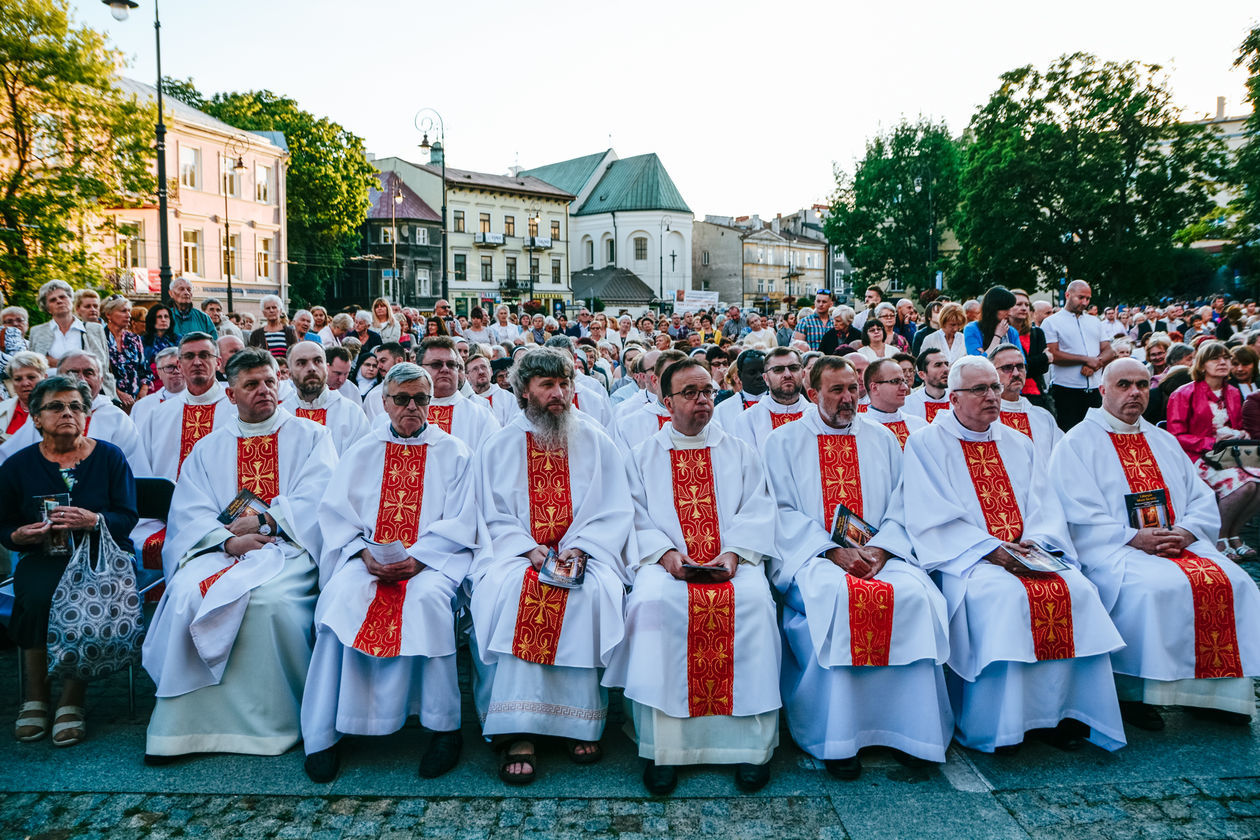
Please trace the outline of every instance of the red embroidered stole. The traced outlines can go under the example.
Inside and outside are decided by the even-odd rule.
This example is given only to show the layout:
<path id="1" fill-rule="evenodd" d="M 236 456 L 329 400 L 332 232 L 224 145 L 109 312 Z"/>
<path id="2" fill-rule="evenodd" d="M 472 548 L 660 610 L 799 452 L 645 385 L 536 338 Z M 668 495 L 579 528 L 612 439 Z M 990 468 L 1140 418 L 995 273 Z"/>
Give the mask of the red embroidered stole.
<path id="1" fill-rule="evenodd" d="M 434 424 L 444 432 L 451 434 L 453 418 L 453 405 L 447 405 L 443 406 L 429 406 L 427 417 L 427 422 Z"/>
<path id="2" fill-rule="evenodd" d="M 710 584 L 688 583 L 687 672 L 689 717 L 733 714 L 734 663 L 734 590 L 731 581 Z M 716 499 L 714 473 L 710 449 L 670 450 L 674 502 L 688 557 L 695 563 L 710 563 L 720 552 L 719 520 Z"/>
<path id="3" fill-rule="evenodd" d="M 417 538 L 419 517 L 422 505 L 425 468 L 427 456 L 427 444 L 411 446 L 387 441 L 373 541 L 380 543 L 399 541 L 409 548 Z M 403 609 L 408 580 L 393 583 L 377 582 L 375 594 L 352 646 L 363 653 L 378 657 L 393 657 L 399 654 L 401 644 Z"/>
<path id="4" fill-rule="evenodd" d="M 1014 412 L 1000 411 L 1000 422 L 1005 425 L 1026 435 L 1031 439 L 1032 433 L 1030 419 L 1026 412 Z"/>
<path id="5" fill-rule="evenodd" d="M 904 419 L 882 424 L 895 434 L 899 444 L 903 450 L 909 434 L 907 425 Z"/>
<path id="6" fill-rule="evenodd" d="M 237 457 L 238 490 L 247 488 L 262 501 L 270 504 L 279 493 L 278 466 L 278 431 L 271 434 L 238 438 Z M 212 584 L 239 561 L 235 557 L 227 567 L 200 582 L 200 590 L 203 598 Z"/>
<path id="7" fill-rule="evenodd" d="M 741 394 L 740 400 L 741 399 L 742 410 L 746 410 L 753 405 L 758 403 L 760 398 L 759 397 L 752 400 L 745 400 Z"/>
<path id="8" fill-rule="evenodd" d="M 1018 542 L 1023 535 L 1023 519 L 1009 478 L 994 441 L 960 441 L 975 493 L 982 510 L 988 532 L 997 539 L 1009 542 Z M 1072 658 L 1075 654 L 1070 592 L 1065 581 L 1058 574 L 1015 575 L 1025 588 L 1030 608 L 1030 624 L 1037 661 Z"/>
<path id="9" fill-rule="evenodd" d="M 195 443 L 208 434 L 213 428 L 215 409 L 215 404 L 197 405 L 185 403 L 183 407 L 179 455 L 177 465 L 177 477 L 182 467 L 182 463 L 190 453 Z"/>
<path id="10" fill-rule="evenodd" d="M 894 587 L 885 581 L 865 580 L 846 573 L 848 592 L 851 655 L 854 666 L 887 666 L 890 654 L 894 603 Z M 863 503 L 856 436 L 850 435 L 818 435 L 818 451 L 823 504 L 823 526 L 829 529 L 837 507 L 842 504 L 858 516 L 863 516 Z"/>
<path id="11" fill-rule="evenodd" d="M 869 408 L 869 404 L 858 403 L 857 408 L 857 413 L 866 413 Z"/>
<path id="12" fill-rule="evenodd" d="M 327 409 L 323 408 L 317 408 L 311 409 L 298 407 L 295 412 L 296 416 L 310 420 L 326 426 L 327 422 Z"/>
<path id="13" fill-rule="evenodd" d="M 947 401 L 943 402 L 927 401 L 924 403 L 925 411 L 925 418 L 928 423 L 933 422 L 934 418 L 938 412 L 949 408 L 951 404 Z"/>
<path id="14" fill-rule="evenodd" d="M 163 570 L 162 555 L 166 533 L 166 528 L 164 527 L 147 538 L 142 546 L 141 555 L 143 568 L 153 570 Z M 150 603 L 155 603 L 160 600 L 165 587 L 164 583 L 160 583 L 148 591 L 145 595 L 145 602 Z"/>
<path id="15" fill-rule="evenodd" d="M 547 449 L 537 446 L 531 433 L 526 434 L 527 475 L 531 536 L 539 544 L 555 549 L 573 521 L 573 502 L 570 484 L 567 451 L 562 449 Z M 518 613 L 513 642 L 513 655 L 523 660 L 546 665 L 554 664 L 567 603 L 568 589 L 540 584 L 537 572 L 531 565 L 525 572 L 518 607 Z"/>
<path id="16" fill-rule="evenodd" d="M 1194 612 L 1196 678 L 1244 677 L 1241 665 L 1234 610 L 1232 586 L 1227 575 L 1215 562 L 1184 550 L 1180 556 L 1171 559 L 1185 574 L 1190 583 Z M 1170 493 L 1144 434 L 1109 434 L 1132 492 L 1137 493 L 1163 489 L 1168 501 L 1169 528 L 1175 520 Z"/>
<path id="17" fill-rule="evenodd" d="M 777 429 L 789 422 L 797 420 L 803 416 L 803 412 L 790 412 L 780 413 L 770 412 L 772 430 Z"/>
<path id="18" fill-rule="evenodd" d="M 658 430 L 662 428 L 667 423 L 671 421 L 671 416 L 661 415 L 657 414 L 658 426 Z"/>

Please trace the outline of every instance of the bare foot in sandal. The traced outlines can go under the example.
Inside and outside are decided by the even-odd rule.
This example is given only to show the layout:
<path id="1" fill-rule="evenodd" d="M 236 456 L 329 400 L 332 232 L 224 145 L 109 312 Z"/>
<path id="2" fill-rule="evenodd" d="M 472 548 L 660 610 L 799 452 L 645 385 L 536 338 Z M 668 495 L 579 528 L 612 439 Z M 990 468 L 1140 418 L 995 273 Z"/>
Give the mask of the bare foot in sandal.
<path id="1" fill-rule="evenodd" d="M 532 742 L 525 740 L 518 740 L 511 743 L 503 752 L 499 770 L 500 779 L 509 785 L 523 785 L 531 783 L 536 778 L 536 758 Z"/>
<path id="2" fill-rule="evenodd" d="M 569 742 L 568 752 L 572 761 L 577 764 L 591 764 L 599 761 L 602 757 L 602 750 L 599 742 L 573 741 Z"/>

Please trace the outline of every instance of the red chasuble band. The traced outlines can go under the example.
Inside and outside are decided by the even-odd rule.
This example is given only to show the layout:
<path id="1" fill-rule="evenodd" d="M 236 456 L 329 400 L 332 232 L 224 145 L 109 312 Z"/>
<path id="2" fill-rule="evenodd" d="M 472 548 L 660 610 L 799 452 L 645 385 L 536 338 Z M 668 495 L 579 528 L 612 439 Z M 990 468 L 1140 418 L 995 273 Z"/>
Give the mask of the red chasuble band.
<path id="1" fill-rule="evenodd" d="M 196 442 L 206 435 L 212 430 L 215 410 L 215 404 L 199 405 L 186 404 L 183 408 L 179 455 L 177 469 L 177 473 Z"/>
<path id="2" fill-rule="evenodd" d="M 326 425 L 326 421 L 327 409 L 321 408 L 310 409 L 298 407 L 295 412 L 296 416 L 317 422 L 321 425 Z"/>
<path id="3" fill-rule="evenodd" d="M 162 555 L 166 533 L 166 527 L 162 529 L 148 537 L 143 544 L 141 554 L 143 568 L 151 570 L 163 570 Z M 156 603 L 160 599 L 165 587 L 164 583 L 160 583 L 148 591 L 145 596 L 146 602 Z"/>
<path id="4" fill-rule="evenodd" d="M 444 432 L 451 434 L 453 418 L 453 410 L 454 406 L 449 405 L 443 406 L 431 406 L 428 408 L 427 422 L 434 424 Z"/>
<path id="5" fill-rule="evenodd" d="M 658 430 L 664 427 L 666 423 L 670 422 L 671 416 L 657 415 L 658 425 Z"/>
<path id="6" fill-rule="evenodd" d="M 894 433 L 897 438 L 899 444 L 903 450 L 909 434 L 907 425 L 904 419 L 882 424 L 887 428 Z"/>
<path id="7" fill-rule="evenodd" d="M 1006 542 L 1019 542 L 1023 533 L 1023 520 L 1011 483 L 994 441 L 960 441 L 972 483 L 984 516 L 987 530 L 993 537 Z M 1030 608 L 1030 627 L 1037 661 L 1071 658 L 1075 656 L 1070 593 L 1065 581 L 1053 573 L 1034 576 L 1016 575 L 1025 588 Z"/>
<path id="8" fill-rule="evenodd" d="M 381 490 L 373 538 L 378 543 L 398 541 L 409 548 L 418 537 L 418 522 L 422 504 L 428 444 L 410 446 L 389 442 L 386 446 Z M 403 605 L 408 581 L 389 583 L 377 581 L 374 596 L 352 646 L 363 653 L 378 657 L 398 656 L 401 645 Z"/>
<path id="9" fill-rule="evenodd" d="M 260 499 L 269 504 L 279 495 L 278 470 L 278 431 L 268 435 L 238 438 L 237 455 L 238 489 L 247 489 Z M 200 590 L 203 597 L 213 583 L 239 561 L 234 558 L 230 565 L 200 582 Z"/>
<path id="10" fill-rule="evenodd" d="M 687 675 L 689 717 L 733 714 L 734 662 L 734 590 L 731 581 L 711 584 L 688 583 Z M 716 500 L 714 474 L 710 449 L 670 450 L 675 506 L 689 559 L 696 563 L 709 563 L 720 554 L 719 518 Z"/>
<path id="11" fill-rule="evenodd" d="M 526 433 L 527 476 L 531 534 L 536 543 L 555 549 L 573 521 L 573 508 L 566 449 L 544 449 L 536 444 L 532 433 Z M 540 584 L 536 569 L 531 566 L 526 570 L 523 580 L 513 641 L 513 655 L 523 660 L 541 664 L 554 664 L 567 603 L 568 589 Z"/>
<path id="12" fill-rule="evenodd" d="M 1232 587 L 1228 577 L 1217 563 L 1184 550 L 1180 556 L 1171 559 L 1185 574 L 1190 584 L 1194 611 L 1196 678 L 1227 678 L 1244 676 L 1239 653 Z M 1162 474 L 1144 434 L 1108 434 L 1118 455 L 1131 492 L 1137 493 L 1163 489 L 1168 497 L 1169 528 L 1175 521 L 1175 514 Z"/>
<path id="13" fill-rule="evenodd" d="M 1031 439 L 1032 435 L 1031 424 L 1028 414 L 1024 412 L 1007 412 L 1003 411 L 999 413 L 1001 423 L 1026 435 Z"/>
<path id="14" fill-rule="evenodd" d="M 797 420 L 803 416 L 803 412 L 785 413 L 777 413 L 771 412 L 771 418 L 772 430 L 780 427 L 789 422 Z"/>
<path id="15" fill-rule="evenodd" d="M 925 409 L 925 418 L 928 423 L 932 423 L 938 411 L 949 409 L 950 405 L 949 401 L 941 402 L 928 401 L 924 403 Z"/>

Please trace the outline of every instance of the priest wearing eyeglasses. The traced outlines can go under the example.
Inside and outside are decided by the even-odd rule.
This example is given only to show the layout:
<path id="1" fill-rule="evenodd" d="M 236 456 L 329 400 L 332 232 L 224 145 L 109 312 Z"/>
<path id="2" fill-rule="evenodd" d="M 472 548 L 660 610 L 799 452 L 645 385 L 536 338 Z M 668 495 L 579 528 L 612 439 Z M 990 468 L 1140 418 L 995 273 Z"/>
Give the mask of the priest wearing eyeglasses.
<path id="1" fill-rule="evenodd" d="M 998 372 L 1000 383 L 1003 387 L 1000 417 L 1002 423 L 1028 436 L 1032 441 L 1042 462 L 1048 464 L 1055 445 L 1064 437 L 1052 414 L 1044 408 L 1034 405 L 1021 394 L 1027 379 L 1027 366 L 1023 351 L 1013 344 L 1005 343 L 993 349 L 988 355 Z"/>
<path id="2" fill-rule="evenodd" d="M 483 401 L 465 396 L 459 391 L 464 362 L 458 351 L 454 340 L 446 336 L 430 336 L 421 342 L 417 356 L 420 366 L 428 372 L 433 382 L 433 391 L 428 413 L 428 422 L 459 439 L 475 454 L 485 441 L 500 428 L 498 422 Z M 374 427 L 388 426 L 388 414 L 373 419 Z"/>
<path id="3" fill-rule="evenodd" d="M 763 377 L 767 390 L 767 395 L 740 414 L 731 418 L 727 430 L 751 445 L 757 452 L 763 452 L 765 442 L 771 432 L 784 424 L 801 418 L 810 405 L 803 388 L 803 366 L 800 355 L 796 350 L 784 347 L 777 347 L 766 353 Z"/>
<path id="4" fill-rule="evenodd" d="M 1109 658 L 1123 643 L 1092 583 L 1080 571 L 1057 496 L 1046 479 L 1047 466 L 1038 457 L 1032 441 L 999 422 L 1001 386 L 996 368 L 985 357 L 969 356 L 954 362 L 948 378 L 951 410 L 908 438 L 900 487 L 904 523 L 920 567 L 938 575 L 950 616 L 949 684 L 959 743 L 987 753 L 1021 744 L 1030 730 L 1041 730 L 1045 740 L 1062 749 L 1079 749 L 1083 737 L 1110 751 L 1126 743 Z M 1063 570 L 1031 573 L 1021 557 L 1032 559 L 1035 547 L 1061 554 Z"/>

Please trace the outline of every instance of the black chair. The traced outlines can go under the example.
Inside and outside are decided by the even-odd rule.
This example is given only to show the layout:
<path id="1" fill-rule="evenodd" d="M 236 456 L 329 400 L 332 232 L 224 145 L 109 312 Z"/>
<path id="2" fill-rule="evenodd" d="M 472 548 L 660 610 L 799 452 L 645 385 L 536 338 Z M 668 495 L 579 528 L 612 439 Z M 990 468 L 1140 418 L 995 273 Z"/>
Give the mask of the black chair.
<path id="1" fill-rule="evenodd" d="M 167 479 L 158 477 L 135 478 L 135 487 L 137 503 L 137 511 L 141 519 L 157 519 L 165 523 L 169 515 L 174 488 L 174 483 Z M 136 568 L 139 593 L 142 598 L 165 581 L 162 569 L 148 569 L 144 567 L 142 556 L 143 546 L 136 546 Z M 128 695 L 130 716 L 135 717 L 135 679 L 134 666 L 129 666 L 128 671 Z"/>

